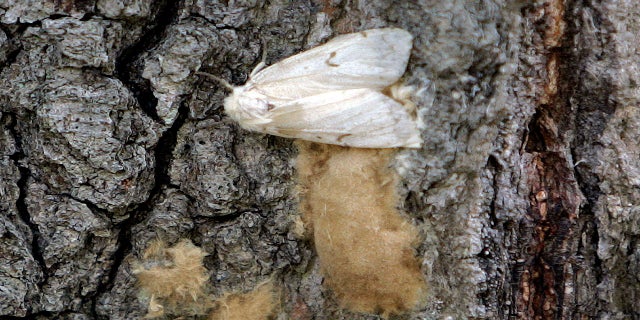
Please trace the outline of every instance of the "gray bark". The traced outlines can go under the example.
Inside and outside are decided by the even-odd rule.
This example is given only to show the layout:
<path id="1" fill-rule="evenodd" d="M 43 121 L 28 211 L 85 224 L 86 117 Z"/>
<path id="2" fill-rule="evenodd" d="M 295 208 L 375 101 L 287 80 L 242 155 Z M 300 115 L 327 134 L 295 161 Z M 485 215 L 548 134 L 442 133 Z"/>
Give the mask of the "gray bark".
<path id="1" fill-rule="evenodd" d="M 414 46 L 405 81 L 419 89 L 415 99 L 423 124 L 424 147 L 418 151 L 402 150 L 404 209 L 420 231 L 419 255 L 429 291 L 419 309 L 397 317 L 403 319 L 457 318 L 522 319 L 640 319 L 640 159 L 638 43 L 640 8 L 631 1 L 539 1 L 535 4 L 498 1 L 147 1 L 0 1 L 0 308 L 0 316 L 35 319 L 138 319 L 146 314 L 146 302 L 139 298 L 132 269 L 150 241 L 160 238 L 171 244 L 187 237 L 209 254 L 204 261 L 215 294 L 250 288 L 271 277 L 283 288 L 281 319 L 378 319 L 376 315 L 357 314 L 341 309 L 323 283 L 313 245 L 297 236 L 292 226 L 299 216 L 295 191 L 295 148 L 290 140 L 243 131 L 222 113 L 222 101 L 228 92 L 219 84 L 194 74 L 203 70 L 241 85 L 261 57 L 264 42 L 268 64 L 319 44 L 337 34 L 385 26 L 402 27 L 414 35 Z"/>

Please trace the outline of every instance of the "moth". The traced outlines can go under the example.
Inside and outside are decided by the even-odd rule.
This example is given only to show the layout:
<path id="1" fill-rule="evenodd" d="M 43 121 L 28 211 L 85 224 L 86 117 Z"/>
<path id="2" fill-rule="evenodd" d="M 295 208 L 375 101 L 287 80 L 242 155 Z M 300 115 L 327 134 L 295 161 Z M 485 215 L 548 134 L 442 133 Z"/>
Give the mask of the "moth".
<path id="1" fill-rule="evenodd" d="M 409 59 L 413 37 L 407 31 L 397 28 L 380 28 L 338 36 L 322 45 L 290 57 L 265 68 L 261 62 L 251 74 L 245 85 L 233 88 L 231 94 L 224 101 L 225 112 L 245 129 L 290 138 L 297 138 L 316 142 L 363 148 L 420 147 L 422 140 L 415 121 L 406 107 L 402 97 L 394 97 L 393 92 L 399 91 L 392 87 L 404 73 Z"/>

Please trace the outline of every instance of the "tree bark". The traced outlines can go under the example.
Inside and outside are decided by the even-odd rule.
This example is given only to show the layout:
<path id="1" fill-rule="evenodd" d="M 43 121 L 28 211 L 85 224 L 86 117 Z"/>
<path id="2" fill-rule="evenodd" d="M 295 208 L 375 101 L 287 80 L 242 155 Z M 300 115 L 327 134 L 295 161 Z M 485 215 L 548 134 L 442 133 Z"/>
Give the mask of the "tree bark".
<path id="1" fill-rule="evenodd" d="M 265 52 L 268 65 L 322 43 L 336 35 L 385 26 L 402 27 L 414 36 L 413 49 L 404 82 L 414 87 L 424 143 L 421 150 L 399 150 L 392 164 L 401 176 L 402 211 L 419 232 L 416 254 L 428 288 L 416 309 L 391 317 L 401 319 L 479 318 L 484 319 L 640 319 L 640 112 L 638 108 L 640 8 L 631 1 L 515 1 L 211 1 L 201 0 L 167 1 L 133 0 L 53 1 L 1 1 L 0 7 L 0 319 L 140 319 L 148 313 L 149 297 L 144 297 L 134 274 L 145 258 L 145 251 L 155 239 L 174 244 L 188 238 L 207 254 L 203 260 L 211 296 L 250 291 L 269 279 L 279 291 L 277 319 L 379 319 L 379 315 L 354 312 L 342 307 L 324 280 L 313 242 L 301 235 L 295 162 L 297 150 L 291 140 L 244 131 L 223 113 L 223 99 L 229 92 L 222 84 L 196 74 L 201 70 L 241 86 Z"/>

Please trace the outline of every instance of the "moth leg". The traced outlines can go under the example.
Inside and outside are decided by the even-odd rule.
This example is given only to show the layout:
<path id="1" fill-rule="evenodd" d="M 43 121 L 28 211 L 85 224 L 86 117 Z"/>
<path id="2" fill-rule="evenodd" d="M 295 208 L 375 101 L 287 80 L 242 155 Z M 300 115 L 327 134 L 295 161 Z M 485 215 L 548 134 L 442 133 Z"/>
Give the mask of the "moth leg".
<path id="1" fill-rule="evenodd" d="M 265 67 L 266 67 L 266 63 L 263 61 L 262 61 L 256 65 L 250 74 L 249 78 L 251 78 Z"/>

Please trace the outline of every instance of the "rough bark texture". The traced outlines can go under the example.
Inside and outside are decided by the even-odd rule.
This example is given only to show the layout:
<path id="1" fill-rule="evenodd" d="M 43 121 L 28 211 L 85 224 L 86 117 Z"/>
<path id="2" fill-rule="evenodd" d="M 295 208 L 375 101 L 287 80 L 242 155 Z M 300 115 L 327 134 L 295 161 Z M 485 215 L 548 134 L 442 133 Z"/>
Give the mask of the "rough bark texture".
<path id="1" fill-rule="evenodd" d="M 342 310 L 324 284 L 313 245 L 299 236 L 294 160 L 297 151 L 290 140 L 242 131 L 221 112 L 226 88 L 194 73 L 202 70 L 241 85 L 261 58 L 263 42 L 268 64 L 321 43 L 334 35 L 383 26 L 398 26 L 416 37 L 405 81 L 417 88 L 418 115 L 425 124 L 423 150 L 400 150 L 395 164 L 403 178 L 404 209 L 421 234 L 417 251 L 429 289 L 419 309 L 396 317 L 400 319 L 458 318 L 515 319 L 640 319 L 640 161 L 639 60 L 640 8 L 635 1 L 540 1 L 536 3 L 504 1 L 345 1 L 69 0 L 23 1 L 1 0 L 0 15 L 0 319 L 139 319 L 147 313 L 148 299 L 139 298 L 133 268 L 153 239 L 175 244 L 186 237 L 209 254 L 204 259 L 213 296 L 252 289 L 269 278 L 281 289 L 279 319 L 376 319 L 380 317 Z"/>

